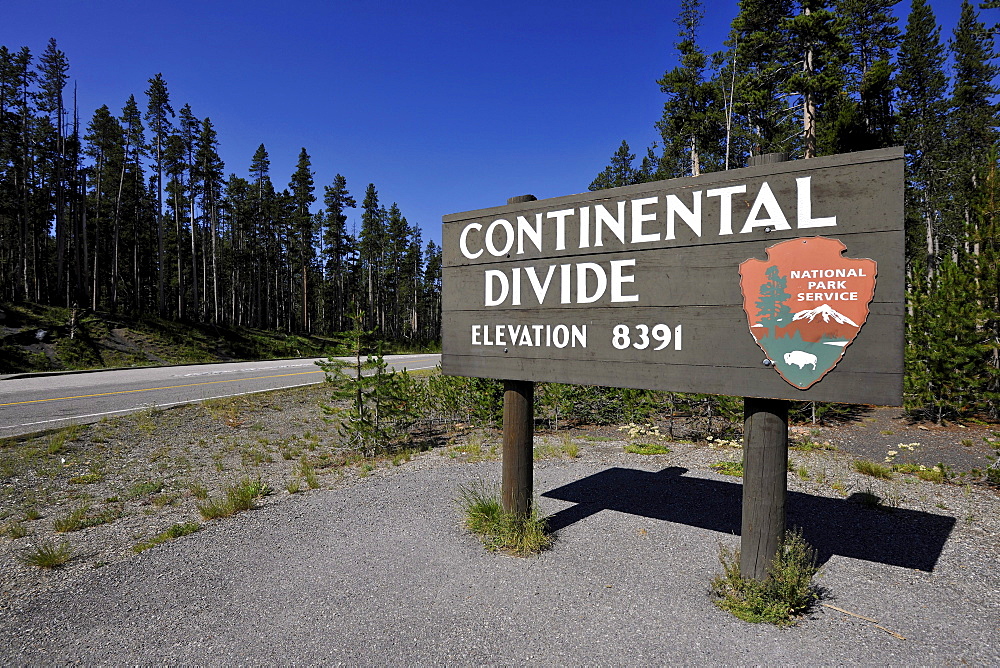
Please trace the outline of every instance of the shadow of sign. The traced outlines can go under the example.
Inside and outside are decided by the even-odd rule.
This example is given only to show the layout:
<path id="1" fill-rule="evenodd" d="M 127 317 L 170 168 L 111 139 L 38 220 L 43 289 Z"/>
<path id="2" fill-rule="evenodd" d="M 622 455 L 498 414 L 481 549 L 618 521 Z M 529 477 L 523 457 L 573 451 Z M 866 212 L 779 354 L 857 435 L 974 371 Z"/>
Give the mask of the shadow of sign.
<path id="1" fill-rule="evenodd" d="M 541 496 L 578 504 L 555 513 L 549 520 L 550 531 L 558 531 L 605 509 L 737 535 L 741 528 L 742 484 L 683 476 L 687 469 L 672 466 L 656 473 L 615 467 L 550 491 Z M 953 517 L 905 509 L 866 507 L 851 499 L 834 499 L 795 492 L 787 492 L 787 526 L 801 528 L 805 539 L 816 549 L 819 565 L 836 555 L 931 572 L 956 521 Z"/>

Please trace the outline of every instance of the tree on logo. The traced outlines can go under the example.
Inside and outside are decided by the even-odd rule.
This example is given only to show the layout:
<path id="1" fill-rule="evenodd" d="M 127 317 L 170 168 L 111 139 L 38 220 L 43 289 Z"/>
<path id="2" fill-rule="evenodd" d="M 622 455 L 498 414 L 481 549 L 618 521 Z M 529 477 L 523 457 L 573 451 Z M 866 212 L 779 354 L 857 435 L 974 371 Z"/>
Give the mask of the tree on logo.
<path id="1" fill-rule="evenodd" d="M 776 339 L 776 328 L 790 322 L 791 310 L 784 302 L 791 297 L 785 290 L 786 286 L 786 277 L 780 276 L 777 265 L 772 265 L 766 269 L 765 274 L 769 280 L 762 285 L 760 291 L 760 298 L 756 303 L 761 323 L 770 329 L 770 339 Z"/>

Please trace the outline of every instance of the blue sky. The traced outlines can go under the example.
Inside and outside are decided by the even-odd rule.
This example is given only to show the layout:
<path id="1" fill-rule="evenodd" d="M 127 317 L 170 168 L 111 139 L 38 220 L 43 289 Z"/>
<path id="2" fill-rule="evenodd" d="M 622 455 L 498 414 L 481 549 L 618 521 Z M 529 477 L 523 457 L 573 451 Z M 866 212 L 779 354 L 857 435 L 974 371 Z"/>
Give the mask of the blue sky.
<path id="1" fill-rule="evenodd" d="M 639 155 L 653 140 L 663 100 L 655 81 L 677 63 L 674 48 L 678 0 L 510 2 L 404 2 L 209 0 L 151 3 L 128 0 L 9 0 L 2 9 L 0 43 L 12 49 L 26 46 L 39 56 L 52 36 L 70 60 L 69 104 L 74 83 L 83 126 L 102 103 L 117 115 L 131 93 L 144 110 L 147 79 L 162 72 L 175 110 L 188 103 L 196 116 L 213 118 L 227 170 L 245 176 L 254 150 L 263 142 L 270 155 L 273 181 L 278 188 L 286 187 L 302 146 L 311 154 L 319 198 L 336 173 L 342 173 L 359 203 L 368 182 L 374 182 L 384 205 L 397 202 L 409 222 L 424 229 L 424 238 L 440 242 L 441 215 L 502 204 L 509 196 L 530 193 L 542 198 L 583 192 L 624 138 Z M 737 8 L 737 0 L 705 0 L 704 45 L 709 51 L 719 48 Z M 960 0 L 931 0 L 946 42 L 958 17 Z M 903 28 L 910 1 L 903 0 L 898 10 Z"/>

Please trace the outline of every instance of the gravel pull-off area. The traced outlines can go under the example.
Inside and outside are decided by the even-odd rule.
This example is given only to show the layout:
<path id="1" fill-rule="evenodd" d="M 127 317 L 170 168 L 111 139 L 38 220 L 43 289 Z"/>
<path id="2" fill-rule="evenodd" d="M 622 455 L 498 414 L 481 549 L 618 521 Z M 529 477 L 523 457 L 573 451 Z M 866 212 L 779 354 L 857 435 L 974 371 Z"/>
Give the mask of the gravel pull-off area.
<path id="1" fill-rule="evenodd" d="M 850 455 L 833 451 L 792 452 L 798 474 L 789 474 L 788 518 L 819 551 L 824 602 L 868 619 L 821 606 L 792 629 L 744 623 L 711 604 L 708 581 L 719 572 L 719 545 L 738 546 L 741 482 L 710 469 L 720 459 L 739 459 L 739 449 L 675 444 L 670 455 L 646 456 L 623 453 L 621 442 L 581 441 L 578 458 L 547 459 L 535 465 L 535 489 L 558 534 L 553 550 L 525 559 L 487 552 L 463 529 L 455 498 L 458 487 L 476 480 L 499 481 L 499 461 L 468 461 L 450 448 L 433 449 L 404 464 L 325 480 L 324 488 L 294 495 L 280 490 L 263 508 L 205 524 L 201 531 L 97 568 L 78 568 L 44 586 L 12 590 L 0 611 L 0 664 L 107 664 L 588 665 L 733 664 L 824 665 L 1000 665 L 1000 498 L 987 486 L 926 483 L 911 476 L 882 482 L 852 472 Z M 877 508 L 857 502 L 863 491 L 885 499 Z"/>

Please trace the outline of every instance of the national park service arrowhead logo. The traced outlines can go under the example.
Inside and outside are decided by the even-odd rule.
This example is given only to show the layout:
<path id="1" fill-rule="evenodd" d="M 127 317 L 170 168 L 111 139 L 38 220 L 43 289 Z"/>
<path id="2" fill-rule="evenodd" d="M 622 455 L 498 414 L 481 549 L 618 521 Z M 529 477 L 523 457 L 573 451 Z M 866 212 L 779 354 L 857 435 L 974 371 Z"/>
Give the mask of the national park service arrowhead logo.
<path id="1" fill-rule="evenodd" d="M 800 389 L 807 389 L 819 381 L 837 365 L 867 319 L 875 288 L 877 263 L 870 259 L 850 259 L 841 256 L 847 248 L 840 240 L 818 236 L 784 241 L 766 249 L 768 260 L 749 259 L 740 264 L 741 288 L 751 334 L 784 380 Z"/>

